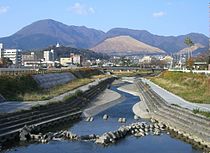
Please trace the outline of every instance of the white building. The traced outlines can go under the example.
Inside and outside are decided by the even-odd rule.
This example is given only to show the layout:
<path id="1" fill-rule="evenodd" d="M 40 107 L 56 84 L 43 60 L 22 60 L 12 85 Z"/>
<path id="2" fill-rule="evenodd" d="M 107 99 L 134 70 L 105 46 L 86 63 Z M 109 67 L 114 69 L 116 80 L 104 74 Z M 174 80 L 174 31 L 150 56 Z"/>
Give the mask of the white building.
<path id="1" fill-rule="evenodd" d="M 54 61 L 54 50 L 53 49 L 50 51 L 44 51 L 44 60 L 47 61 Z"/>
<path id="2" fill-rule="evenodd" d="M 21 65 L 21 50 L 19 49 L 4 49 L 2 53 L 2 56 L 6 58 L 8 58 L 12 61 L 14 65 L 19 66 Z"/>
<path id="3" fill-rule="evenodd" d="M 3 43 L 0 43 L 0 58 L 2 58 L 3 47 Z"/>
<path id="4" fill-rule="evenodd" d="M 60 44 L 58 42 L 56 45 L 56 48 L 60 47 Z"/>

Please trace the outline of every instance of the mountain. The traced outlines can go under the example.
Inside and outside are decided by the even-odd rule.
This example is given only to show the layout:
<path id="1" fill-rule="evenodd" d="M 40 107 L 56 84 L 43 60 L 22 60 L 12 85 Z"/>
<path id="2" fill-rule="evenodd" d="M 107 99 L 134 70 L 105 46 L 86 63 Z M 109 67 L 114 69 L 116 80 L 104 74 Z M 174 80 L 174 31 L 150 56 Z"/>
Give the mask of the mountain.
<path id="1" fill-rule="evenodd" d="M 145 30 L 136 30 L 124 28 L 116 28 L 112 29 L 106 33 L 106 38 L 108 38 L 123 35 L 127 35 L 132 37 L 140 41 L 148 44 L 159 48 L 167 52 L 168 53 L 174 53 L 188 46 L 185 44 L 184 45 L 184 41 L 186 37 L 192 38 L 191 39 L 194 43 L 198 43 L 206 47 L 207 47 L 209 42 L 208 39 L 205 35 L 197 33 L 191 33 L 186 35 L 176 36 L 160 36 L 152 34 L 149 32 Z"/>
<path id="2" fill-rule="evenodd" d="M 201 49 L 205 48 L 205 46 L 198 43 L 194 44 L 193 46 L 184 48 L 185 49 L 182 49 L 176 53 L 179 54 L 187 54 L 188 52 L 191 53 L 191 51 L 194 55 L 196 52 L 197 51 Z"/>
<path id="3" fill-rule="evenodd" d="M 130 55 L 143 54 L 148 53 L 146 54 L 164 53 L 166 53 L 160 49 L 149 45 L 135 39 L 129 36 L 118 36 L 116 37 L 108 38 L 96 46 L 90 49 L 96 52 L 102 53 L 106 53 L 110 55 Z"/>
<path id="4" fill-rule="evenodd" d="M 41 20 L 33 23 L 25 27 L 11 36 L 7 37 L 0 38 L 0 42 L 5 44 L 5 48 L 18 48 L 26 50 L 30 49 L 34 49 L 45 48 L 58 42 L 63 45 L 68 46 L 80 48 L 92 48 L 99 44 L 108 38 L 119 36 L 129 36 L 143 43 L 156 47 L 169 53 L 176 53 L 182 49 L 188 47 L 184 44 L 184 40 L 186 37 L 190 37 L 194 43 L 198 43 L 206 47 L 204 48 L 200 48 L 199 51 L 200 53 L 208 47 L 208 37 L 202 34 L 196 33 L 191 33 L 186 35 L 176 36 L 161 36 L 155 35 L 145 30 L 136 30 L 124 28 L 114 28 L 110 30 L 106 33 L 102 31 L 85 27 L 86 26 L 71 26 L 49 19 Z"/>
<path id="5" fill-rule="evenodd" d="M 25 27 L 16 33 L 8 37 L 1 38 L 0 41 L 1 42 L 5 44 L 5 47 L 11 48 L 32 49 L 43 48 L 57 43 L 58 42 L 63 45 L 82 48 L 88 48 L 95 45 L 97 43 L 102 39 L 105 33 L 101 31 L 84 27 L 85 26 L 69 26 L 59 22 L 49 19 L 45 19 L 47 20 L 41 20 L 33 23 Z"/>

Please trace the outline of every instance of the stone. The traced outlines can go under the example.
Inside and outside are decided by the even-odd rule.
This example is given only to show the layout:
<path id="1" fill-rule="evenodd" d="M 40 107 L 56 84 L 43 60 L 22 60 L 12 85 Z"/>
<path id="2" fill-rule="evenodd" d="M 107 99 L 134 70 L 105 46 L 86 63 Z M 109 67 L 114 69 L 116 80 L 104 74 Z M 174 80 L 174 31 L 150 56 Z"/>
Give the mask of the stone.
<path id="1" fill-rule="evenodd" d="M 103 117 L 104 120 L 107 120 L 108 119 L 108 115 L 106 113 Z"/>
<path id="2" fill-rule="evenodd" d="M 140 118 L 136 115 L 134 115 L 134 119 L 137 120 Z"/>

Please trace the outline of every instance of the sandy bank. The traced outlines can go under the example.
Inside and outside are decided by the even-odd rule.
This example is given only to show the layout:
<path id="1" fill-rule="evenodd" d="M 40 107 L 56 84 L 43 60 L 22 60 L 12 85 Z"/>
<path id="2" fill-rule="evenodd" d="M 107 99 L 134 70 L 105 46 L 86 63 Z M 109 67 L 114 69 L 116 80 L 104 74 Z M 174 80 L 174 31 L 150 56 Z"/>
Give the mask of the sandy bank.
<path id="1" fill-rule="evenodd" d="M 83 115 L 84 117 L 88 117 L 93 116 L 111 107 L 123 101 L 124 97 L 122 96 L 118 93 L 112 90 L 108 89 L 107 89 L 99 95 L 94 101 L 92 101 L 89 107 L 83 111 Z"/>
<path id="2" fill-rule="evenodd" d="M 135 96 L 139 96 L 141 100 L 141 101 L 135 104 L 132 109 L 135 115 L 136 115 L 142 118 L 150 118 L 150 116 L 148 112 L 148 109 L 144 101 L 143 96 L 142 98 L 136 86 L 134 85 L 136 84 L 131 83 L 133 84 L 125 85 L 123 86 L 118 88 L 118 90 L 125 92 L 126 92 Z M 130 82 L 134 82 L 134 80 L 131 80 L 135 78 L 129 78 L 129 82 L 132 83 Z"/>

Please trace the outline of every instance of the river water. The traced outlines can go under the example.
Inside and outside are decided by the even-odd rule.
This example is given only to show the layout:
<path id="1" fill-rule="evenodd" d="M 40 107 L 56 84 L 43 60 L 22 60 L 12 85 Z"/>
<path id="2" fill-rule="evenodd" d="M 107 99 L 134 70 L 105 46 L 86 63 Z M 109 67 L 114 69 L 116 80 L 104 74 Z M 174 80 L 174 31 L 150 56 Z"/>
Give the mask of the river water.
<path id="1" fill-rule="evenodd" d="M 78 141 L 70 141 L 66 140 L 56 141 L 51 141 L 47 144 L 30 144 L 23 146 L 19 146 L 6 151 L 6 153 L 201 153 L 201 151 L 194 149 L 191 145 L 170 136 L 165 133 L 158 136 L 151 136 L 151 135 L 139 138 L 133 136 L 129 136 L 117 142 L 116 144 L 105 147 L 92 142 Z M 95 116 L 93 122 L 87 122 L 83 120 L 76 123 L 69 128 L 70 131 L 79 135 L 96 134 L 101 134 L 108 131 L 113 131 L 118 129 L 123 124 L 117 122 L 119 117 L 125 117 L 127 120 L 126 124 L 132 123 L 136 121 L 133 118 L 134 115 L 132 111 L 132 107 L 135 103 L 139 101 L 139 97 L 134 96 L 124 92 L 117 90 L 117 86 L 112 86 L 111 89 L 119 93 L 125 97 L 122 103 L 120 103 L 102 112 Z M 108 114 L 110 116 L 108 120 L 103 120 L 102 118 L 104 114 Z"/>

